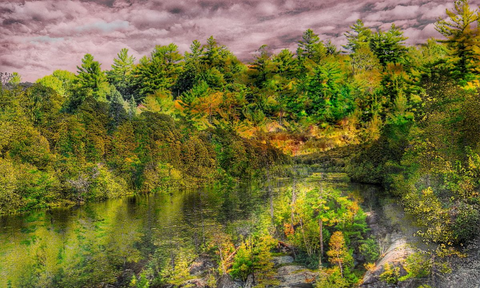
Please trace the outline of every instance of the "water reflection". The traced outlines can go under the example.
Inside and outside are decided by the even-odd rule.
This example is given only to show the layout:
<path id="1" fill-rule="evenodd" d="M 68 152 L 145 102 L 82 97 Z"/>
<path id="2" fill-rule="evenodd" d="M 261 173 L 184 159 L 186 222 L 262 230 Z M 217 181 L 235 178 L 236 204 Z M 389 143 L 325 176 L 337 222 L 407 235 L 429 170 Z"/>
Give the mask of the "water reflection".
<path id="1" fill-rule="evenodd" d="M 266 181 L 267 185 L 244 183 L 206 189 L 175 191 L 169 193 L 129 197 L 97 203 L 90 203 L 81 207 L 34 212 L 28 215 L 5 217 L 0 218 L 0 287 L 81 287 L 96 286 L 100 283 L 114 283 L 128 285 L 129 277 L 124 275 L 126 271 L 138 272 L 140 268 L 148 262 L 149 268 L 163 277 L 178 277 L 179 271 L 191 262 L 193 257 L 208 248 L 206 238 L 219 234 L 232 221 L 249 219 L 253 211 L 263 209 L 267 212 L 275 208 L 273 199 L 282 195 L 282 191 L 290 188 L 291 179 L 277 179 L 273 181 Z M 351 186 L 343 174 L 314 174 L 300 183 L 306 188 L 321 185 L 337 188 L 349 193 L 358 193 L 362 186 Z"/>

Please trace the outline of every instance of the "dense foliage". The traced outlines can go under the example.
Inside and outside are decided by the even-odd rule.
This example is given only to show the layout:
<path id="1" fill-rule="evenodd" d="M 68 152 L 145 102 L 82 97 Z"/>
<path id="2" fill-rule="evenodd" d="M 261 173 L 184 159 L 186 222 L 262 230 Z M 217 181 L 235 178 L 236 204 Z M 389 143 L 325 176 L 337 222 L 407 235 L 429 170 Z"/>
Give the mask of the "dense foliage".
<path id="1" fill-rule="evenodd" d="M 478 114 L 479 102 L 478 97 L 480 42 L 476 21 L 480 18 L 478 10 L 472 10 L 467 1 L 456 1 L 454 11 L 447 10 L 448 19 L 438 21 L 435 28 L 448 39 L 439 42 L 447 45 L 437 44 L 431 41 L 410 55 L 409 61 L 415 66 L 406 71 L 403 67 L 395 73 L 397 96 L 395 100 L 396 111 L 387 118 L 378 140 L 369 143 L 363 151 L 352 160 L 349 170 L 355 180 L 382 184 L 395 195 L 401 198 L 406 210 L 412 214 L 423 229 L 420 233 L 427 242 L 439 244 L 442 249 L 465 243 L 474 238 L 479 232 L 476 223 L 480 222 L 478 190 L 480 177 L 477 172 L 480 156 L 478 136 L 479 119 Z"/>
<path id="2" fill-rule="evenodd" d="M 144 193 L 163 190 L 169 187 L 189 187 L 211 183 L 223 177 L 246 177 L 254 175 L 263 167 L 283 159 L 279 152 L 267 145 L 239 137 L 231 130 L 212 127 L 199 131 L 183 120 L 175 120 L 172 116 L 148 110 L 149 106 L 138 108 L 136 104 L 129 106 L 113 86 L 92 84 L 103 78 L 84 77 L 77 81 L 74 75 L 57 72 L 50 79 L 74 79 L 73 83 L 61 84 L 60 88 L 81 85 L 63 96 L 53 89 L 45 86 L 56 81 L 41 81 L 44 85 L 36 84 L 24 90 L 21 86 L 1 90 L 1 151 L 0 166 L 2 187 L 0 191 L 0 215 L 34 209 L 117 197 L 137 191 Z M 112 89 L 107 93 L 99 93 L 103 86 Z M 102 99 L 102 95 L 109 95 L 110 99 Z M 85 63 L 91 63 L 91 58 L 87 57 Z"/>

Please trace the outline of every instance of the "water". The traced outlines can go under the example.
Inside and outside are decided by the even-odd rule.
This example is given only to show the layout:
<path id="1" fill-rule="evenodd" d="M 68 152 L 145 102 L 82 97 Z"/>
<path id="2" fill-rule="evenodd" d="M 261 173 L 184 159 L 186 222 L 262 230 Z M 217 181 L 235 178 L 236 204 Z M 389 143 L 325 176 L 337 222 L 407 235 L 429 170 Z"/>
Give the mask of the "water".
<path id="1" fill-rule="evenodd" d="M 12 216 L 0 218 L 0 287 L 98 287 L 105 283 L 128 284 L 132 275 L 147 268 L 157 272 L 162 270 L 164 277 L 175 277 L 192 262 L 197 255 L 208 250 L 211 243 L 226 235 L 225 231 L 235 229 L 237 234 L 247 233 L 252 221 L 253 215 L 262 211 L 267 212 L 270 207 L 266 187 L 259 187 L 250 183 L 244 183 L 235 187 L 220 187 L 187 191 L 175 191 L 146 196 L 138 196 L 110 200 L 99 203 L 89 203 L 80 207 L 33 212 L 27 215 Z M 335 174 L 314 174 L 297 182 L 299 189 L 308 189 L 320 186 L 324 188 L 333 187 L 350 194 L 361 195 L 375 194 L 375 188 L 350 184 L 343 174 Z M 291 181 L 287 179 L 277 179 L 274 184 L 273 195 L 276 204 L 291 187 Z M 176 266 L 176 271 L 170 271 L 164 267 Z"/>

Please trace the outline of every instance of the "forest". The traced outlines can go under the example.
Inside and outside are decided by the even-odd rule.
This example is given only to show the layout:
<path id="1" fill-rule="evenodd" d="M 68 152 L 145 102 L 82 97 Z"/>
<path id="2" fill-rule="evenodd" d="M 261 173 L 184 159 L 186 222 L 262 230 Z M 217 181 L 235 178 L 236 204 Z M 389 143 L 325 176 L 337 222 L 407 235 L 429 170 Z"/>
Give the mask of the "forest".
<path id="1" fill-rule="evenodd" d="M 136 249 L 103 256 L 96 249 L 107 251 L 111 241 L 86 226 L 77 227 L 87 244 L 71 243 L 79 251 L 47 252 L 30 261 L 28 273 L 8 281 L 8 287 L 102 287 L 106 283 L 117 283 L 126 267 L 135 267 L 124 287 L 196 287 L 182 284 L 189 277 L 186 271 L 196 256 L 209 257 L 216 263 L 208 277 L 208 287 L 215 287 L 224 274 L 245 284 L 252 274 L 256 287 L 276 287 L 272 260 L 281 246 L 293 253 L 295 260 L 315 273 L 312 282 L 317 287 L 358 287 L 363 276 L 382 256 L 374 235 L 370 233 L 362 203 L 357 196 L 326 187 L 312 187 L 302 182 L 300 171 L 309 164 L 329 160 L 330 169 L 346 173 L 352 182 L 374 184 L 383 190 L 376 197 L 387 197 L 400 204 L 419 229 L 416 233 L 426 247 L 411 255 L 402 266 L 384 266 L 380 278 L 386 285 L 400 285 L 414 279 L 424 279 L 424 287 L 431 287 L 434 276 L 452 270 L 451 262 L 466 256 L 465 247 L 480 236 L 480 96 L 480 12 L 464 0 L 459 0 L 434 26 L 443 38 L 430 40 L 420 45 L 408 46 L 402 30 L 393 24 L 388 30 L 373 31 L 358 19 L 345 34 L 348 44 L 338 47 L 308 29 L 299 38 L 297 51 L 283 50 L 275 54 L 267 45 L 259 47 L 252 62 L 244 63 L 212 36 L 203 42 L 194 40 L 189 50 L 182 55 L 175 44 L 157 45 L 149 55 L 136 60 L 125 47 L 119 51 L 111 67 L 105 69 L 90 53 L 84 56 L 75 73 L 59 69 L 33 83 L 23 83 L 19 74 L 2 73 L 0 92 L 0 216 L 21 215 L 35 211 L 47 211 L 135 195 L 174 194 L 181 190 L 209 188 L 215 190 L 212 202 L 241 210 L 233 197 L 258 199 L 253 214 L 256 220 L 245 235 L 222 220 L 208 232 L 200 229 L 204 239 L 176 255 L 167 255 L 161 243 L 142 250 L 135 245 L 148 234 L 132 234 L 127 243 Z M 294 184 L 271 200 L 273 178 L 288 178 Z M 267 192 L 240 196 L 231 194 L 246 181 Z M 94 249 L 95 239 L 110 243 Z"/>

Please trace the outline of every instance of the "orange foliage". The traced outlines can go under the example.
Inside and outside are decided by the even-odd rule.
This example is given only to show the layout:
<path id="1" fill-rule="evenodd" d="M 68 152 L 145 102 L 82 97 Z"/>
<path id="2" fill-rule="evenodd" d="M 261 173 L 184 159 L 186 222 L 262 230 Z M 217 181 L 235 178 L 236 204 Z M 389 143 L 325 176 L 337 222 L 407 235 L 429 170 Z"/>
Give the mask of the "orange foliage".
<path id="1" fill-rule="evenodd" d="M 287 223 L 284 223 L 284 230 L 285 236 L 293 235 L 294 234 L 294 230 L 291 224 Z"/>

